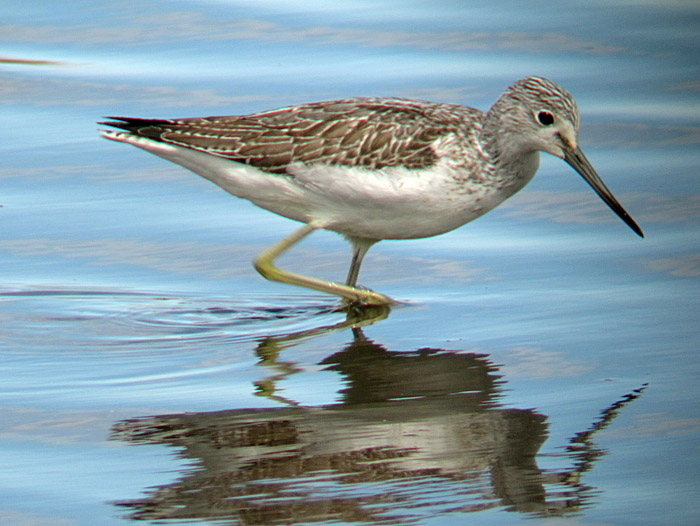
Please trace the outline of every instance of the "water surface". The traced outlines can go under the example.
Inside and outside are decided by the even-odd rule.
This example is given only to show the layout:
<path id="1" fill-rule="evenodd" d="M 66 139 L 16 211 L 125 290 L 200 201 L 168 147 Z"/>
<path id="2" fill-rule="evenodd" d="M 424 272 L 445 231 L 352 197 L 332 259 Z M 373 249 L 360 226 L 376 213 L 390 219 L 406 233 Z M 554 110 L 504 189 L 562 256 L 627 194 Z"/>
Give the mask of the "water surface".
<path id="1" fill-rule="evenodd" d="M 168 521 L 227 524 L 516 524 L 696 524 L 698 496 L 700 252 L 698 226 L 700 216 L 697 9 L 692 3 L 580 4 L 569 2 L 518 3 L 422 2 L 347 2 L 324 8 L 283 1 L 243 3 L 225 1 L 85 3 L 4 1 L 0 26 L 0 90 L 4 125 L 0 129 L 0 383 L 0 521 L 4 524 L 119 524 Z M 457 231 L 433 239 L 380 243 L 369 252 L 360 282 L 407 303 L 390 311 L 346 317 L 333 299 L 262 280 L 250 265 L 254 256 L 298 226 L 233 197 L 187 171 L 141 151 L 98 139 L 96 122 L 106 115 L 161 117 L 245 113 L 301 102 L 362 95 L 414 97 L 487 108 L 514 79 L 533 74 L 547 76 L 572 92 L 581 108 L 581 145 L 601 176 L 647 234 L 639 240 L 561 160 L 543 156 L 540 172 L 529 186 L 496 210 Z M 282 259 L 283 265 L 332 280 L 344 277 L 350 259 L 346 242 L 332 233 L 316 233 Z"/>

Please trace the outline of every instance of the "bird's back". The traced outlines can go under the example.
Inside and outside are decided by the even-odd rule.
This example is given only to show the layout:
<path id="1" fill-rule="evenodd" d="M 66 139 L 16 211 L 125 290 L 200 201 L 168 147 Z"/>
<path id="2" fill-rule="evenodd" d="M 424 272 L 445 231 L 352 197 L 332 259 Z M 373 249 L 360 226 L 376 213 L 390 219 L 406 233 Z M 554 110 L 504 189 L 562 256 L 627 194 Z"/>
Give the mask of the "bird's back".
<path id="1" fill-rule="evenodd" d="M 480 130 L 483 112 L 463 106 L 393 98 L 355 98 L 335 101 L 311 103 L 242 116 L 224 116 L 176 119 L 145 119 L 123 118 L 103 123 L 126 130 L 135 135 L 203 152 L 253 166 L 269 173 L 285 174 L 292 163 L 317 164 L 365 168 L 376 170 L 388 167 L 402 167 L 410 169 L 426 169 L 436 164 L 441 156 L 435 145 L 442 139 L 456 137 L 472 143 Z"/>

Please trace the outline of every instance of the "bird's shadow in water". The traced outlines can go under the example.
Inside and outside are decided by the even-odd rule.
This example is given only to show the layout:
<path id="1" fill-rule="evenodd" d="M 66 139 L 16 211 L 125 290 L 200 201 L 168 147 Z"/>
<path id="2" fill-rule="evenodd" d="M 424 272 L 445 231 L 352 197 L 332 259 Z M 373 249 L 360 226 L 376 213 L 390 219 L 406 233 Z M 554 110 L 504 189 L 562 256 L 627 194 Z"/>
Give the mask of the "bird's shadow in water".
<path id="1" fill-rule="evenodd" d="M 475 512 L 495 508 L 541 516 L 559 516 L 575 513 L 591 505 L 595 490 L 581 481 L 605 452 L 593 443 L 595 432 L 609 424 L 624 405 L 640 395 L 645 385 L 607 407 L 596 421 L 570 439 L 559 458 L 564 466 L 555 470 L 538 468 L 537 455 L 548 435 L 547 417 L 531 409 L 508 409 L 499 402 L 505 381 L 487 355 L 426 348 L 409 351 L 392 351 L 364 336 L 362 326 L 387 317 L 389 309 L 380 308 L 349 310 L 345 322 L 259 340 L 255 352 L 272 374 L 254 385 L 257 393 L 281 403 L 281 407 L 151 416 L 120 421 L 113 426 L 111 439 L 136 444 L 159 444 L 175 447 L 178 455 L 189 460 L 189 467 L 176 482 L 147 490 L 144 498 L 118 501 L 114 504 L 130 510 L 128 517 L 135 520 L 208 519 L 233 524 L 282 524 L 332 521 L 409 524 L 431 514 Z M 347 330 L 352 336 L 346 346 L 319 362 L 328 370 L 337 372 L 346 383 L 338 403 L 320 406 L 301 406 L 279 394 L 275 385 L 301 369 L 280 354 L 302 341 L 337 330 Z"/>

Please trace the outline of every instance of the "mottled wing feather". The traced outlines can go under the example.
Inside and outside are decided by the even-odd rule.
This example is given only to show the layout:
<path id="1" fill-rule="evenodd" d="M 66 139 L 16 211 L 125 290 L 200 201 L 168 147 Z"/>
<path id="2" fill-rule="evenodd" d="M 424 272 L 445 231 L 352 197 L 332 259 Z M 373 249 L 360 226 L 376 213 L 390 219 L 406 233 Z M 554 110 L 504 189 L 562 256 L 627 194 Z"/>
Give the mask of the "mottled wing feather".
<path id="1" fill-rule="evenodd" d="M 467 138 L 481 122 L 482 112 L 467 107 L 396 99 L 349 99 L 342 101 L 315 103 L 244 116 L 213 117 L 151 121 L 123 119 L 123 123 L 106 123 L 127 129 L 133 133 L 169 143 L 201 151 L 251 165 L 271 173 L 285 173 L 288 165 L 295 163 L 359 166 L 371 169 L 402 165 L 411 168 L 426 168 L 435 163 L 437 156 L 434 147 L 437 140 L 451 134 Z"/>

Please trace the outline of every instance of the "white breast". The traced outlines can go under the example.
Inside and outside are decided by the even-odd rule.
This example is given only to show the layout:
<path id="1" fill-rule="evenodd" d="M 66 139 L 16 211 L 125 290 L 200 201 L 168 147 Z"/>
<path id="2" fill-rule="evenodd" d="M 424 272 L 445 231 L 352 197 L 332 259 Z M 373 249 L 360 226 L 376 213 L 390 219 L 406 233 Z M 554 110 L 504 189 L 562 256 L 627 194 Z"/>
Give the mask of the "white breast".
<path id="1" fill-rule="evenodd" d="M 447 232 L 472 220 L 499 204 L 491 198 L 499 194 L 490 187 L 480 183 L 469 186 L 456 182 L 449 168 L 440 164 L 430 170 L 410 170 L 393 166 L 377 171 L 349 167 L 316 165 L 312 166 L 298 165 L 290 168 L 295 182 L 304 190 L 304 199 L 308 207 L 309 223 L 352 236 L 374 239 L 404 239 L 428 237 Z M 261 201 L 260 206 L 267 208 Z"/>

